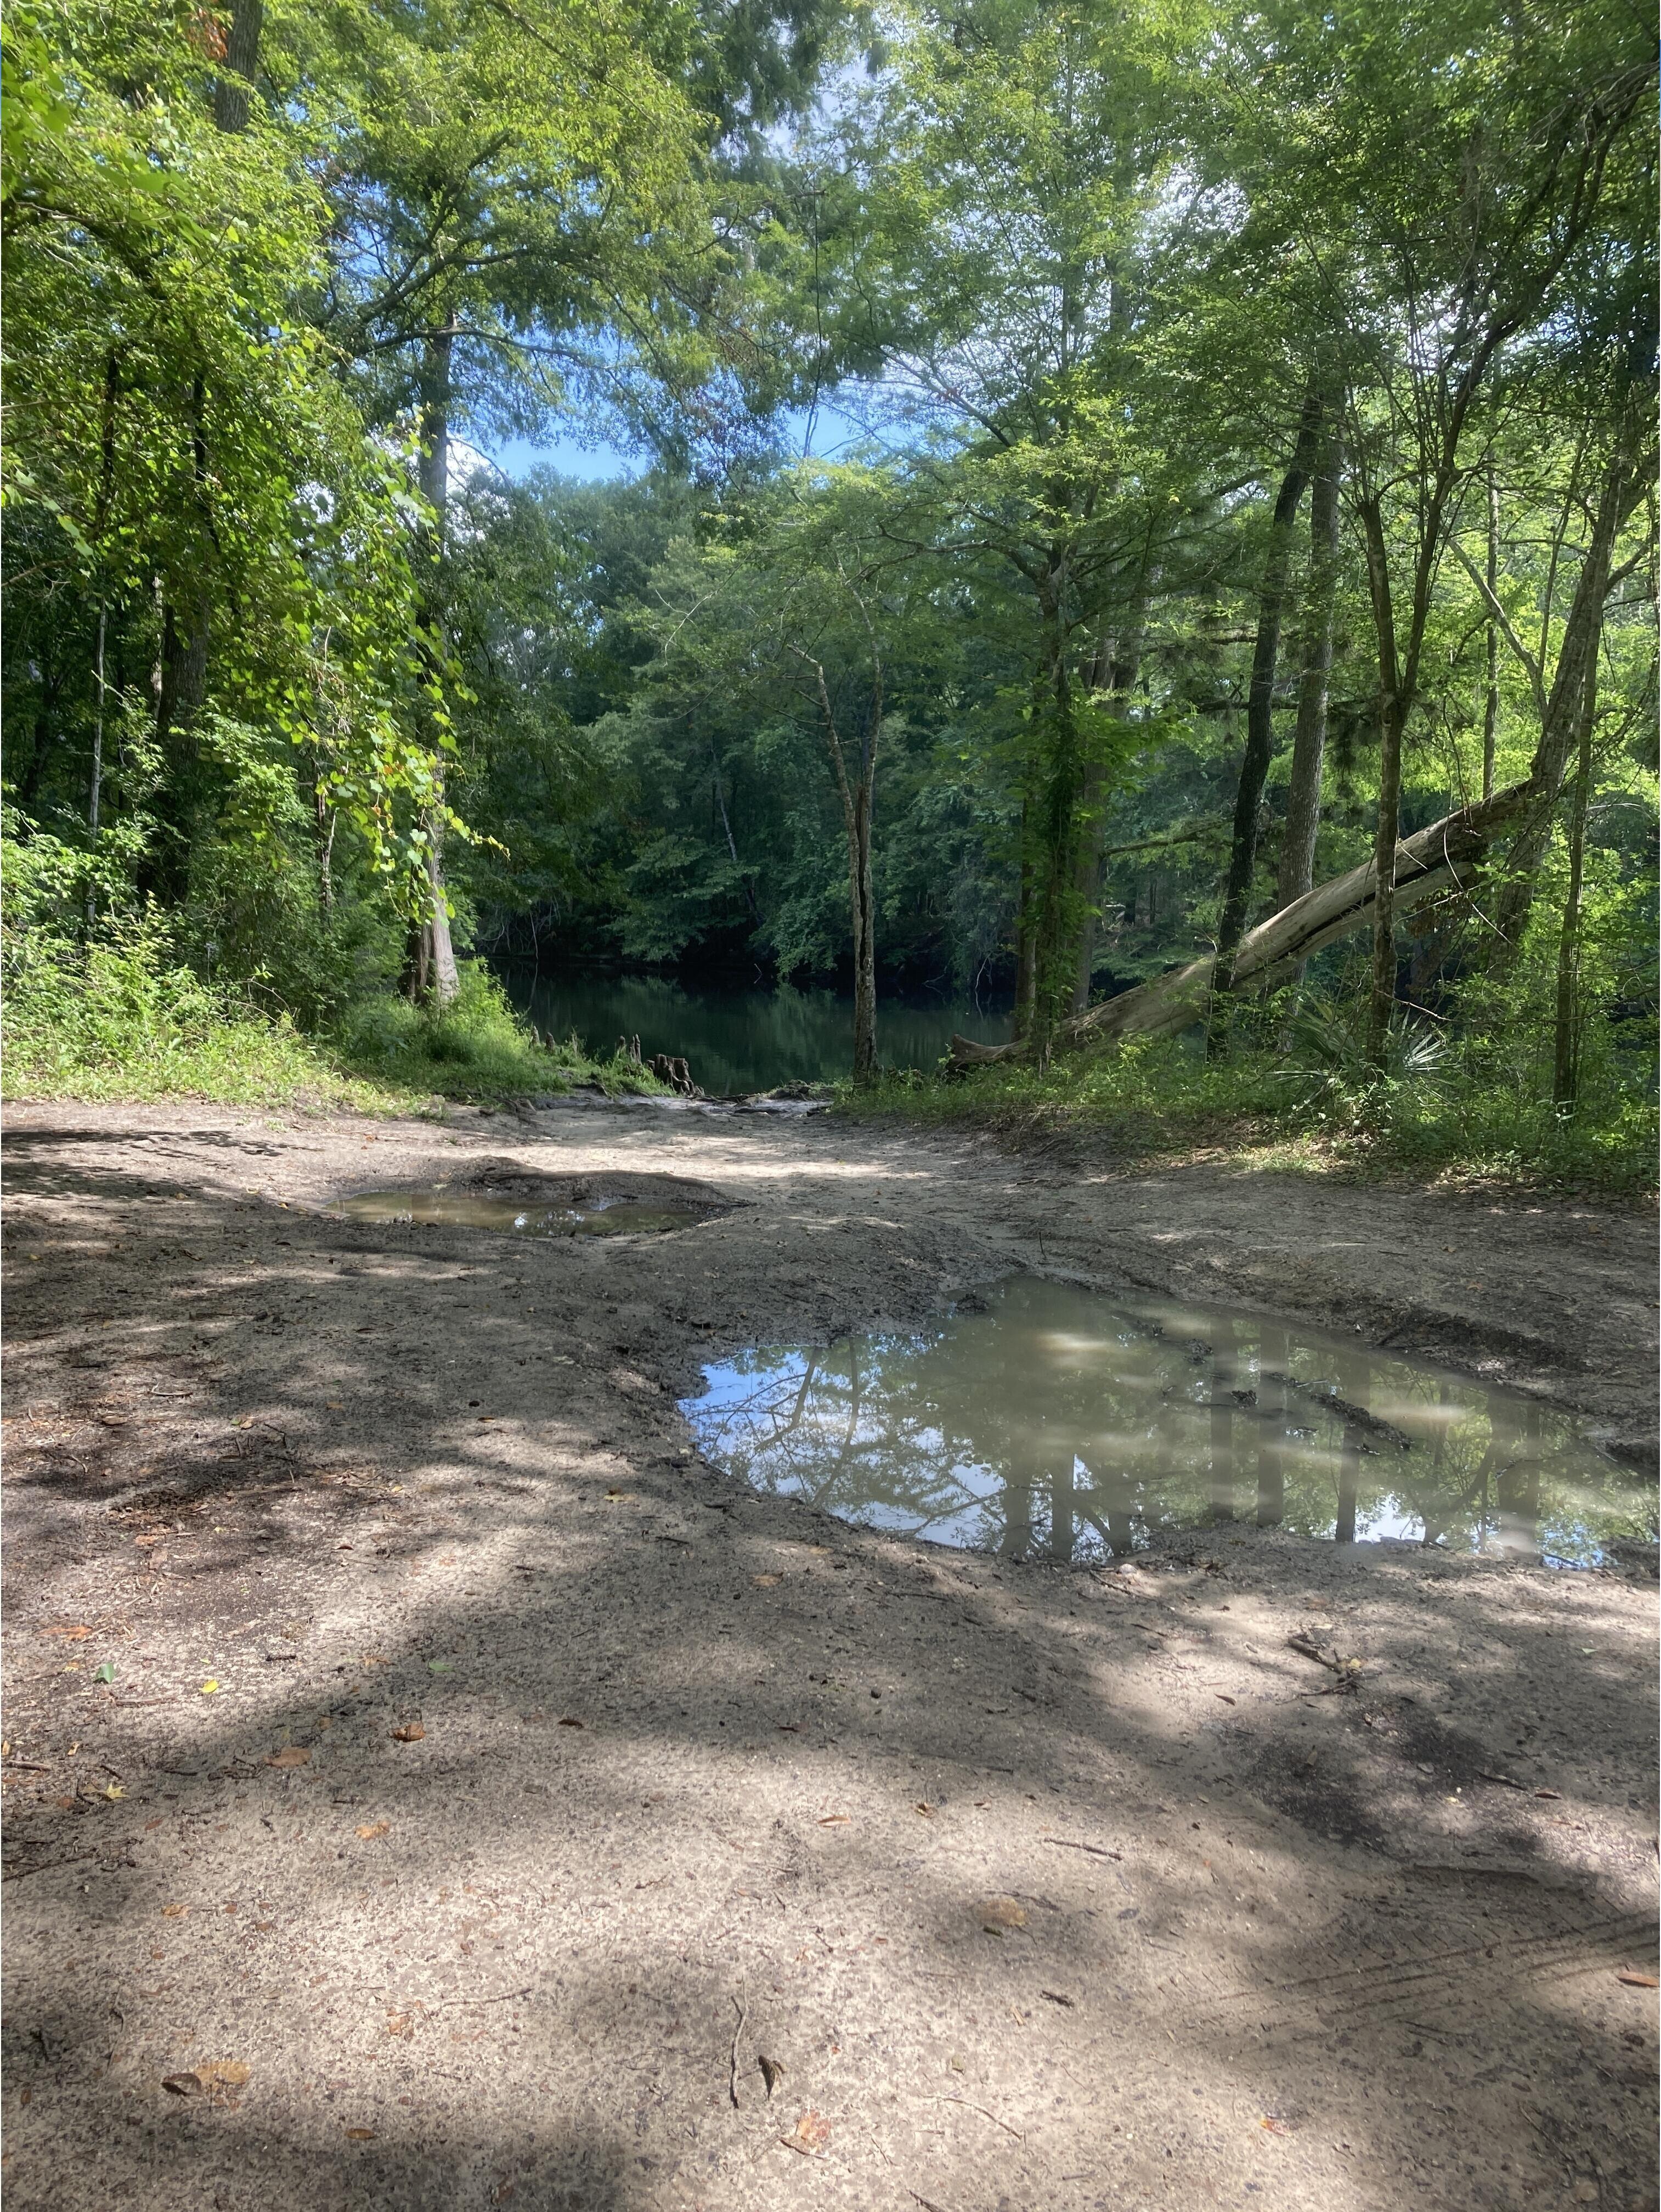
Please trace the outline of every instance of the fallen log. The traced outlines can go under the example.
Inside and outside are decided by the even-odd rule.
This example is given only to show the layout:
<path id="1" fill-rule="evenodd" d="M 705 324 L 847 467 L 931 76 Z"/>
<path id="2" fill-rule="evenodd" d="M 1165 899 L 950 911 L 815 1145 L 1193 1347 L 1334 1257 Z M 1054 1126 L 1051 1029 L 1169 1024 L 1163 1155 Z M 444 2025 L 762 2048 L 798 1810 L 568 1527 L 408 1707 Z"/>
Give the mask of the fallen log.
<path id="1" fill-rule="evenodd" d="M 1014 1048 L 1009 1045 L 993 1046 L 978 1042 L 955 1032 L 950 1039 L 949 1052 L 955 1066 L 966 1067 L 992 1064 L 1012 1056 Z"/>
<path id="2" fill-rule="evenodd" d="M 1372 925 L 1375 897 L 1375 863 L 1368 862 L 1312 890 L 1258 925 L 1241 939 L 1234 963 L 1234 990 L 1242 995 L 1263 993 L 1331 943 Z M 1468 883 L 1492 835 L 1539 796 L 1531 779 L 1441 818 L 1397 843 L 1394 910 L 1399 915 Z M 1052 1042 L 1054 1050 L 1076 1049 L 1117 1038 L 1176 1033 L 1205 1017 L 1210 1003 L 1215 958 L 1209 955 L 1089 1008 L 1062 1025 Z M 1030 1049 L 1023 1042 L 991 1048 L 954 1035 L 949 1048 L 950 1064 L 958 1070 L 1023 1058 Z"/>

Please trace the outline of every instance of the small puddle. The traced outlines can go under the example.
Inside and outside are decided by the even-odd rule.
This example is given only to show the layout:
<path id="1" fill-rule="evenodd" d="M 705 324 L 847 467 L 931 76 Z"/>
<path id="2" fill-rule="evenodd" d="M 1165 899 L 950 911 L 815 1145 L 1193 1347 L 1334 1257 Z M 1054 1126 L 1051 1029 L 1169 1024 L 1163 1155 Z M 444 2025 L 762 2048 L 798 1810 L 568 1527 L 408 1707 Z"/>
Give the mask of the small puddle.
<path id="1" fill-rule="evenodd" d="M 1656 1540 L 1656 1486 L 1602 1453 L 1575 1421 L 1518 1396 L 1303 1327 L 1160 1300 L 1125 1299 L 1023 1277 L 924 1330 L 840 1339 L 826 1350 L 764 1346 L 705 1370 L 706 1394 L 682 1403 L 705 1455 L 765 1494 L 800 1498 L 847 1521 L 949 1545 L 1064 1560 L 1121 1556 L 1146 1547 L 1152 1532 L 1245 1522 L 1342 1540 L 1397 1538 L 1581 1567 L 1598 1564 L 1607 1545 Z"/>
<path id="2" fill-rule="evenodd" d="M 476 1228 L 537 1237 L 603 1237 L 662 1232 L 689 1227 L 708 1218 L 706 1210 L 627 1198 L 598 1195 L 571 1202 L 528 1200 L 524 1194 L 438 1185 L 367 1191 L 337 1200 L 325 1210 L 331 1215 L 356 1220 Z"/>

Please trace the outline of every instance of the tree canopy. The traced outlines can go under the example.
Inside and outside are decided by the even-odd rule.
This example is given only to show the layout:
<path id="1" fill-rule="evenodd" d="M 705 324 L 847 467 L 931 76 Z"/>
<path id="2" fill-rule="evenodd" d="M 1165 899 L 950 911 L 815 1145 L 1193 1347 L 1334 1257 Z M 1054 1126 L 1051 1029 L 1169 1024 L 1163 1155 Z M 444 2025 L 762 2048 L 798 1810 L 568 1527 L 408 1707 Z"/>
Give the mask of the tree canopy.
<path id="1" fill-rule="evenodd" d="M 4 678 L 12 957 L 74 962 L 147 915 L 183 962 L 322 1034 L 388 988 L 445 1001 L 468 957 L 834 979 L 856 987 L 855 1077 L 876 1079 L 875 996 L 908 983 L 1009 994 L 1017 1059 L 1037 1068 L 1104 1031 L 1090 1010 L 1197 961 L 1204 970 L 1189 1046 L 1225 1067 L 1316 1032 L 1364 1090 L 1449 1054 L 1545 1107 L 1631 1125 L 1653 1050 L 1656 282 L 1652 40 L 1635 9 L 1468 0 L 1228 8 L 1193 0 L 973 0 L 869 11 L 823 0 L 482 0 L 173 9 L 18 5 L 5 27 L 4 257 L 9 289 Z M 608 437 L 640 466 L 608 483 L 501 473 L 483 452 L 560 433 Z M 1370 865 L 1361 891 L 1312 951 L 1264 965 L 1253 933 L 1297 900 Z M 1463 855 L 1431 880 L 1399 856 L 1441 820 Z M 858 426 L 832 458 L 816 452 L 828 418 Z"/>

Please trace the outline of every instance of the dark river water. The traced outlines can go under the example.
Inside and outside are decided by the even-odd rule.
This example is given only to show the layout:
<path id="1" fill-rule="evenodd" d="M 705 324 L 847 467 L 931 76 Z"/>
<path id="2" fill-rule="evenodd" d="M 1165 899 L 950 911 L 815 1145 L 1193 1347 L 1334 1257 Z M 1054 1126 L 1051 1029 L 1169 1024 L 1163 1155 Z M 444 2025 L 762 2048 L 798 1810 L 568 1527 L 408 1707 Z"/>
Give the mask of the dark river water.
<path id="1" fill-rule="evenodd" d="M 644 1056 L 662 1053 L 687 1058 L 694 1080 L 712 1097 L 764 1091 L 786 1082 L 833 1080 L 848 1075 L 852 1060 L 852 1000 L 829 991 L 690 989 L 666 979 L 651 976 L 563 979 L 508 973 L 503 979 L 512 1002 L 543 1029 L 562 1037 L 574 1031 L 591 1054 L 609 1055 L 619 1036 L 639 1036 Z M 1010 1034 L 1008 1012 L 937 1000 L 911 1004 L 878 998 L 878 1051 L 885 1066 L 931 1068 L 944 1053 L 954 1030 L 982 1042 L 1003 1042 Z"/>

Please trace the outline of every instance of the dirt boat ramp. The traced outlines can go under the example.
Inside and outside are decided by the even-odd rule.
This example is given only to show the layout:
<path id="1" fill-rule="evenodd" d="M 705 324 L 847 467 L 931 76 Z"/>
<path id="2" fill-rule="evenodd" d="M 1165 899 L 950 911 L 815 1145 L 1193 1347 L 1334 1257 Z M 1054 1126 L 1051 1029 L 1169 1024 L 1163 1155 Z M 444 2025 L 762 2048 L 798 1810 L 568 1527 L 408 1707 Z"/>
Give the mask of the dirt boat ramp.
<path id="1" fill-rule="evenodd" d="M 606 1104 L 397 1123 L 186 1106 L 17 1108 L 9 1117 L 3 2176 L 10 2211 L 756 2212 L 831 2206 L 948 2212 L 1651 2207 L 1655 2203 L 1655 1586 L 1638 1575 L 1487 1563 L 1410 1545 L 1340 1547 L 1242 1528 L 1171 1535 L 1131 1561 L 1069 1568 L 926 1547 L 752 1495 L 700 1460 L 677 1405 L 718 1354 L 922 1318 L 1016 1267 L 1305 1316 L 1582 1413 L 1631 1464 L 1653 1463 L 1655 1273 L 1649 1222 L 1588 1203 L 1367 1188 L 1197 1164 L 1149 1175 L 811 1117 Z M 677 1234 L 548 1240 L 341 1219 L 323 1207 L 361 1188 L 488 1171 L 694 1211 Z"/>

